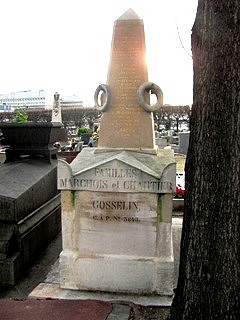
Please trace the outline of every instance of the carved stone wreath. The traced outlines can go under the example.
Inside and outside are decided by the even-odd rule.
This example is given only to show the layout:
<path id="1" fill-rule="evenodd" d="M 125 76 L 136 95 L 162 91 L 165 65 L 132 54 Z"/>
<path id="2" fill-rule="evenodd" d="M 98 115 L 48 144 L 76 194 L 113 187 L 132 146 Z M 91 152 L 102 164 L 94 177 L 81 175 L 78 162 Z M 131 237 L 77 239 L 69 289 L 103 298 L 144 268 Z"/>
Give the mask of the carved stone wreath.
<path id="1" fill-rule="evenodd" d="M 102 84 L 97 87 L 97 88 L 94 95 L 94 99 L 95 107 L 99 109 L 98 110 L 103 112 L 107 111 L 110 105 L 111 95 L 110 90 L 108 86 L 104 84 Z M 103 92 L 105 95 L 105 101 L 103 105 L 99 105 L 98 100 L 98 99 L 100 92 Z"/>
<path id="2" fill-rule="evenodd" d="M 152 82 L 146 82 L 141 85 L 137 91 L 137 100 L 139 105 L 145 110 L 149 112 L 152 112 L 157 110 L 161 108 L 163 104 L 163 95 L 162 91 L 159 86 Z M 151 93 L 155 94 L 157 98 L 157 103 L 153 105 L 150 105 L 146 103 L 145 98 L 145 93 L 149 93 L 151 90 Z"/>

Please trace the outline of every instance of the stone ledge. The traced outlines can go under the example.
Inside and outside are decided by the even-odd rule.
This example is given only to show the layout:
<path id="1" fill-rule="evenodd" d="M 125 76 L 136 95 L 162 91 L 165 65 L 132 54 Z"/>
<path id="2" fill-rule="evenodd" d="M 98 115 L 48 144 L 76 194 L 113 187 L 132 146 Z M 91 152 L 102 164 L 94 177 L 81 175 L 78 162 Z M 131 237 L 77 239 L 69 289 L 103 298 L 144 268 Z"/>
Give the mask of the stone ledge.
<path id="1" fill-rule="evenodd" d="M 63 299 L 73 299 L 84 300 L 91 299 L 96 300 L 107 301 L 113 303 L 127 302 L 131 302 L 138 305 L 147 306 L 165 306 L 169 307 L 172 302 L 172 296 L 168 296 L 150 295 L 149 296 L 129 295 L 110 293 L 101 292 L 81 291 L 72 290 L 66 289 L 61 289 L 58 283 L 41 283 L 30 293 L 29 298 L 40 298 Z"/>

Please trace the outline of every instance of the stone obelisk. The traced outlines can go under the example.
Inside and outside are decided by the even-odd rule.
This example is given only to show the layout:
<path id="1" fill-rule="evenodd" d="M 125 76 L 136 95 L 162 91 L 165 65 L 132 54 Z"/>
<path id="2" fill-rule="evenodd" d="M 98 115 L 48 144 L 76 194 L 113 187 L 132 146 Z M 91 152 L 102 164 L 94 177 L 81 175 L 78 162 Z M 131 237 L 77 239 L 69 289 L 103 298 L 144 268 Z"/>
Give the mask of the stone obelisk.
<path id="1" fill-rule="evenodd" d="M 60 256 L 60 287 L 66 289 L 114 292 L 132 294 L 153 294 L 171 296 L 173 292 L 173 275 L 174 267 L 171 224 L 172 208 L 172 194 L 175 189 L 176 170 L 174 157 L 171 150 L 162 150 L 158 152 L 154 144 L 152 111 L 162 105 L 162 92 L 158 86 L 148 81 L 145 57 L 145 45 L 143 23 L 134 12 L 130 9 L 115 22 L 107 84 L 99 85 L 94 96 L 96 106 L 103 111 L 100 127 L 100 139 L 98 148 L 84 148 L 70 165 L 63 160 L 59 160 L 58 169 L 58 187 L 61 191 L 62 227 L 63 250 Z M 150 91 L 157 96 L 157 103 L 150 106 L 149 99 Z"/>
<path id="2" fill-rule="evenodd" d="M 112 40 L 111 54 L 108 73 L 107 82 L 111 96 L 111 100 L 107 111 L 103 113 L 100 126 L 99 148 L 131 148 L 154 149 L 154 130 L 152 113 L 146 111 L 138 105 L 137 98 L 137 91 L 140 86 L 148 81 L 148 74 L 146 60 L 146 53 L 144 27 L 143 22 L 131 8 L 116 21 L 115 21 Z"/>

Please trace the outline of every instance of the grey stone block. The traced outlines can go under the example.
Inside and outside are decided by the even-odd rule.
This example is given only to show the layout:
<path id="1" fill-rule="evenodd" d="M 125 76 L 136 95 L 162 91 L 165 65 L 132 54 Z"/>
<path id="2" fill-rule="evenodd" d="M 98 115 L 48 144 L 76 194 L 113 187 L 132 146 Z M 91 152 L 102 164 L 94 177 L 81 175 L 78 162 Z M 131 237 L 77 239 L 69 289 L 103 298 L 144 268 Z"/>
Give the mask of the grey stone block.
<path id="1" fill-rule="evenodd" d="M 14 235 L 16 231 L 16 227 L 13 225 L 9 225 L 2 223 L 0 223 L 0 260 L 6 259 L 9 254 L 14 251 Z"/>
<path id="2" fill-rule="evenodd" d="M 58 195 L 47 202 L 34 212 L 30 213 L 26 218 L 13 227 L 17 230 L 14 244 L 15 252 L 7 252 L 2 254 L 2 259 L 0 259 L 0 285 L 14 285 L 27 269 L 60 231 L 61 229 L 60 195 Z M 10 237 L 13 226 L 9 226 L 9 231 L 5 237 L 7 241 Z"/>
<path id="3" fill-rule="evenodd" d="M 31 212 L 37 208 L 57 194 L 57 181 L 56 177 L 57 175 L 56 160 L 51 164 L 47 162 L 27 159 L 26 161 L 8 163 L 6 164 L 0 165 L 0 221 L 18 222 L 25 217 Z"/>

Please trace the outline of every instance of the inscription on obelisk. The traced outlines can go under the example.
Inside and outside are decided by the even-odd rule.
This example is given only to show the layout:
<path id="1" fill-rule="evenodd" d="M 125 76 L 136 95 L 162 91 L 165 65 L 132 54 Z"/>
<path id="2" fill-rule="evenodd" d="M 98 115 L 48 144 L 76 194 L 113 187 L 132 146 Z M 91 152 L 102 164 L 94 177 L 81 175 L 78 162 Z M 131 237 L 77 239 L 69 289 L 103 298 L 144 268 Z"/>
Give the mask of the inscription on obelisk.
<path id="1" fill-rule="evenodd" d="M 106 112 L 104 112 L 101 120 L 100 127 L 99 148 L 114 148 L 153 149 L 155 146 L 154 138 L 153 119 L 152 112 L 147 112 L 137 103 L 137 92 L 140 86 L 148 81 L 148 75 L 146 61 L 145 39 L 143 22 L 131 8 L 115 22 L 113 33 L 111 53 L 107 80 L 107 84 L 111 97 L 110 104 Z M 146 102 L 149 102 L 149 94 L 145 93 Z"/>

